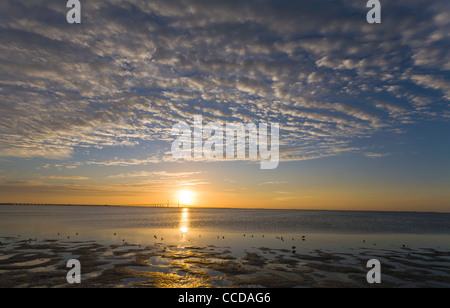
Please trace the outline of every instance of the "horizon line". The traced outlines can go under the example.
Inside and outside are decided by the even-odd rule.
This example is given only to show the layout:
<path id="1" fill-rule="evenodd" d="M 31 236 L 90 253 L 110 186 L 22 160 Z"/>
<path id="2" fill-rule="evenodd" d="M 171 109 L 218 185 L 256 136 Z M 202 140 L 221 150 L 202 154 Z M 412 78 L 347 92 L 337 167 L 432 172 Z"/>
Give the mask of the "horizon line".
<path id="1" fill-rule="evenodd" d="M 181 204 L 177 205 L 167 205 L 167 203 L 149 204 L 120 204 L 122 205 L 114 204 L 77 204 L 55 203 L 34 203 L 6 202 L 0 202 L 0 205 L 5 205 L 16 206 L 20 205 L 29 206 L 68 206 L 99 207 L 130 207 L 153 208 L 183 208 L 206 209 L 226 209 L 259 210 L 282 210 L 289 211 L 287 210 L 306 211 L 325 211 L 348 212 L 373 212 L 400 213 L 425 213 L 446 214 L 450 214 L 450 211 L 444 212 L 434 211 L 392 210 L 361 210 L 355 209 L 351 210 L 345 209 L 322 209 L 300 208 L 271 208 L 243 207 L 226 207 L 222 206 L 218 207 L 207 206 L 185 205 Z"/>

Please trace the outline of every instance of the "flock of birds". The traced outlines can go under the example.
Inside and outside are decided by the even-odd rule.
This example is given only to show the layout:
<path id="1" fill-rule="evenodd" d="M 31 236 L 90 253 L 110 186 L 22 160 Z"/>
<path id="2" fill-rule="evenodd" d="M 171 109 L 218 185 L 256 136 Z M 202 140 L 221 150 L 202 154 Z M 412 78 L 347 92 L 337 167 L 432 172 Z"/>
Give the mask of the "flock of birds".
<path id="1" fill-rule="evenodd" d="M 281 241 L 284 242 L 285 240 L 283 236 L 276 236 L 276 239 Z M 292 253 L 295 254 L 296 252 L 296 246 L 292 246 Z M 304 235 L 302 235 L 301 239 L 302 241 L 306 241 L 306 236 Z M 243 234 L 243 237 L 246 237 L 246 234 Z M 254 238 L 254 235 L 251 235 L 251 238 Z M 220 239 L 220 236 L 217 236 L 217 239 Z M 222 236 L 222 239 L 225 239 L 225 236 Z M 292 238 L 292 241 L 295 241 L 295 238 Z M 266 236 L 262 235 L 262 239 L 263 238 Z M 201 237 L 201 235 L 198 236 Z"/>
<path id="2" fill-rule="evenodd" d="M 164 238 L 162 237 L 159 238 L 157 235 L 153 235 L 154 239 L 157 240 L 164 241 Z M 276 236 L 276 239 L 285 242 L 285 238 L 282 236 Z M 296 254 L 296 249 L 297 247 L 293 245 L 291 248 L 292 248 L 292 253 Z M 33 239 L 30 238 L 28 241 L 29 243 L 33 242 L 37 242 L 37 238 Z M 302 234 L 301 239 L 303 242 L 306 241 L 306 236 Z M 226 236 L 217 236 L 217 240 L 218 239 L 222 238 L 224 241 L 225 237 Z M 403 243 L 402 248 L 406 248 L 406 244 L 405 246 Z M 366 243 L 366 239 L 361 242 Z M 80 235 L 78 234 L 80 233 L 75 233 L 76 236 Z M 117 236 L 117 233 L 114 233 L 114 236 Z M 243 237 L 246 237 L 246 234 L 243 234 Z M 254 238 L 254 235 L 251 235 L 251 238 Z M 67 239 L 70 239 L 70 236 L 67 236 Z M 295 241 L 295 238 L 292 238 L 292 241 Z M 122 239 L 122 242 L 125 242 L 125 239 Z M 60 236 L 60 232 L 56 235 Z M 263 239 L 266 236 L 262 235 Z M 376 246 L 376 243 L 373 243 L 374 246 Z M 22 235 L 18 235 L 19 238 Z M 201 235 L 199 235 L 199 238 L 201 238 Z M 184 234 L 181 235 L 184 236 Z M 0 244 L 2 244 L 1 241 Z M 141 245 L 138 246 L 141 247 Z"/>
<path id="3" fill-rule="evenodd" d="M 160 239 L 160 241 L 164 241 L 164 239 L 163 237 L 159 238 L 157 235 L 153 235 L 154 239 L 156 240 Z M 276 236 L 276 240 L 281 240 L 283 243 L 285 240 L 283 236 L 279 237 L 280 236 Z M 30 238 L 29 240 L 30 244 L 32 241 L 37 242 L 37 238 L 33 239 Z M 304 235 L 301 237 L 302 241 L 306 241 L 306 236 Z M 292 246 L 292 252 L 295 253 L 296 246 Z M 221 236 L 217 236 L 217 240 L 221 238 Z M 117 232 L 112 235 L 117 236 Z M 80 235 L 78 234 L 80 233 L 75 233 L 76 236 Z M 223 236 L 222 235 L 222 239 L 225 239 L 225 236 Z M 243 234 L 243 237 L 246 237 L 246 234 Z M 254 235 L 251 235 L 251 238 L 254 238 Z M 70 236 L 67 236 L 67 239 L 70 239 Z M 125 239 L 122 239 L 122 242 L 125 242 Z M 292 238 L 292 241 L 296 240 L 294 239 L 296 238 Z M 60 233 L 57 233 L 58 236 L 60 236 Z M 199 238 L 201 238 L 201 235 L 199 235 Z M 263 238 L 266 236 L 262 235 Z M 22 235 L 18 235 L 19 237 Z M 181 235 L 184 236 L 184 234 Z M 141 247 L 141 245 L 138 246 Z"/>

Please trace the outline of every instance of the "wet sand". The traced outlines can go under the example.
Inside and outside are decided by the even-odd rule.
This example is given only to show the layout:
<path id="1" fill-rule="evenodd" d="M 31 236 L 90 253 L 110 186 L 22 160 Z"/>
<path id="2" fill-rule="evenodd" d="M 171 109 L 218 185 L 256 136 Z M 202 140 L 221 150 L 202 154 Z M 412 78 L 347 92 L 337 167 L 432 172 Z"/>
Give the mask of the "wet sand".
<path id="1" fill-rule="evenodd" d="M 97 288 L 114 287 L 187 288 L 219 288 L 226 287 L 237 288 L 260 287 L 266 288 L 327 287 L 337 288 L 392 287 L 450 287 L 450 251 L 430 248 L 417 248 L 399 247 L 392 249 L 369 247 L 354 247 L 345 252 L 338 252 L 327 249 L 296 250 L 265 247 L 248 247 L 241 256 L 234 254 L 232 248 L 215 245 L 196 246 L 192 245 L 171 245 L 167 243 L 156 243 L 152 245 L 142 245 L 125 242 L 114 244 L 87 240 L 73 241 L 69 239 L 23 239 L 19 237 L 0 238 L 0 288 L 21 288 L 44 287 L 66 288 L 81 287 Z M 367 261 L 376 257 L 382 264 L 382 284 L 372 285 L 367 283 L 366 275 L 369 270 L 366 266 Z M 78 259 L 81 263 L 82 283 L 77 285 L 69 285 L 66 280 L 68 270 L 66 266 L 68 259 Z"/>

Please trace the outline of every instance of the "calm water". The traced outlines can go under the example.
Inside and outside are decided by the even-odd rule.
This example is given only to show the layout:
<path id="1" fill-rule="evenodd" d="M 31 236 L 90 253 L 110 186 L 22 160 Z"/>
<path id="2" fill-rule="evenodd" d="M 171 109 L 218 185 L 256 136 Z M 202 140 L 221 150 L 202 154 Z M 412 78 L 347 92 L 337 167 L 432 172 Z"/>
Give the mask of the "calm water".
<path id="1" fill-rule="evenodd" d="M 173 244 L 197 244 L 231 246 L 241 248 L 251 245 L 269 246 L 283 248 L 289 247 L 293 243 L 300 243 L 305 247 L 312 248 L 316 247 L 357 246 L 363 243 L 390 246 L 403 244 L 421 246 L 450 248 L 450 214 L 428 213 L 353 212 L 339 211 L 258 210 L 238 209 L 207 209 L 96 207 L 44 206 L 14 206 L 0 205 L 0 237 L 19 236 L 29 238 L 50 238 L 90 240 L 116 242 L 131 241 L 144 244 L 158 241 Z M 302 240 L 302 235 L 306 235 L 306 240 Z"/>

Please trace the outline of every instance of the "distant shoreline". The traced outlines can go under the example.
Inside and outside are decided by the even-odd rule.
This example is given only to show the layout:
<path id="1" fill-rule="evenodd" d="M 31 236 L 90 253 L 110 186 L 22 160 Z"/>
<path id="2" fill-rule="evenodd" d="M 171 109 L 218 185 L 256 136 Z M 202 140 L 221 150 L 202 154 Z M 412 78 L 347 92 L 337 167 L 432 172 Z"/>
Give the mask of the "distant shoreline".
<path id="1" fill-rule="evenodd" d="M 377 213 L 407 213 L 430 214 L 450 214 L 450 212 L 422 211 L 402 211 L 374 210 L 347 210 L 325 209 L 305 209 L 283 208 L 262 208 L 228 207 L 212 207 L 190 206 L 182 205 L 178 206 L 174 205 L 162 205 L 158 206 L 149 204 L 150 205 L 129 205 L 87 204 L 57 204 L 35 203 L 4 203 L 0 202 L 0 206 L 48 206 L 63 207 L 61 206 L 70 207 L 117 207 L 124 208 L 128 207 L 133 208 L 160 208 L 173 209 L 180 208 L 203 209 L 223 209 L 246 210 L 265 210 L 300 211 L 307 211 L 340 212 L 359 212 L 368 213 L 372 212 Z"/>

